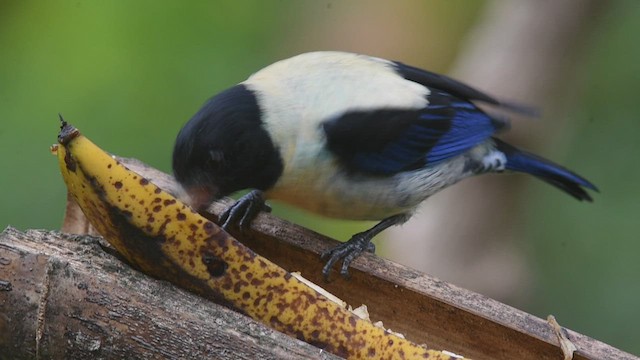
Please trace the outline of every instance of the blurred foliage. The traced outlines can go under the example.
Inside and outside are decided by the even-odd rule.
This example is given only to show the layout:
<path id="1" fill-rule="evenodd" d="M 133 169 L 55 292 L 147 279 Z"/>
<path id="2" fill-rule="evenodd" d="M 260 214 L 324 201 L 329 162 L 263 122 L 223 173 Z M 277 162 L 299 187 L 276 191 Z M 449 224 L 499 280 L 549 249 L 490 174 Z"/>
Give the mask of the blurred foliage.
<path id="1" fill-rule="evenodd" d="M 528 309 L 541 316 L 554 313 L 562 324 L 633 353 L 640 354 L 640 334 L 635 328 L 640 318 L 638 299 L 640 295 L 640 262 L 637 257 L 640 252 L 640 167 L 636 156 L 640 155 L 640 97 L 640 42 L 636 41 L 640 28 L 640 2 L 634 1 L 617 2 L 598 31 L 587 58 L 581 99 L 571 115 L 574 126 L 571 142 L 564 150 L 568 155 L 563 162 L 586 175 L 600 188 L 602 194 L 596 194 L 594 203 L 588 205 L 561 200 L 541 185 L 530 197 L 531 204 L 527 237 L 538 278 L 537 289 Z"/>
<path id="2" fill-rule="evenodd" d="M 23 2 L 0 2 L 0 110 L 4 125 L 0 131 L 0 136 L 7 155 L 1 158 L 3 171 L 0 178 L 6 193 L 0 211 L 4 223 L 20 227 L 58 228 L 63 213 L 65 190 L 57 174 L 56 163 L 47 151 L 48 144 L 55 143 L 58 111 L 101 146 L 120 155 L 136 157 L 169 172 L 172 143 L 180 127 L 208 97 L 271 61 L 275 56 L 269 53 L 270 43 L 278 41 L 266 30 L 276 26 L 277 10 L 261 2 L 195 3 L 186 9 L 180 2 L 167 2 L 160 7 L 156 1 L 119 1 L 91 2 L 77 1 Z"/>
<path id="3" fill-rule="evenodd" d="M 65 189 L 48 146 L 56 141 L 59 112 L 103 148 L 123 156 L 136 157 L 165 171 L 170 171 L 170 156 L 176 132 L 210 95 L 243 79 L 268 63 L 305 51 L 329 49 L 355 51 L 399 60 L 443 72 L 481 9 L 483 2 L 451 1 L 397 1 L 392 11 L 380 1 L 249 1 L 185 2 L 140 0 L 132 2 L 121 0 L 117 1 L 0 1 L 0 138 L 5 155 L 0 158 L 3 200 L 0 204 L 0 226 L 57 229 L 64 213 Z M 543 317 L 553 312 L 563 325 L 632 352 L 640 353 L 635 326 L 640 320 L 639 260 L 640 206 L 637 187 L 640 171 L 633 157 L 640 153 L 640 112 L 637 99 L 640 92 L 640 47 L 635 35 L 640 31 L 640 2 L 620 0 L 603 25 L 589 55 L 582 101 L 572 114 L 576 130 L 564 162 L 592 179 L 602 190 L 592 206 L 557 199 L 556 194 L 543 186 L 532 188 L 527 246 L 532 252 L 539 289 L 525 309 Z M 371 224 L 332 221 L 312 217 L 291 208 L 276 207 L 277 214 L 343 240 Z"/>

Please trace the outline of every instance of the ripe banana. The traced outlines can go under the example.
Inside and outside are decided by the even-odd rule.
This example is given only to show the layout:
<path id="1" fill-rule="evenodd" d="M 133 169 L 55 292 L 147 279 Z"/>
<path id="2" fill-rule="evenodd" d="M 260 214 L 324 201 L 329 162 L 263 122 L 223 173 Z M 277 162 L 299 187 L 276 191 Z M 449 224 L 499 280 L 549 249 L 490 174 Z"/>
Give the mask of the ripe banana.
<path id="1" fill-rule="evenodd" d="M 241 244 L 216 225 L 146 179 L 124 166 L 85 137 L 78 130 L 61 119 L 62 124 L 55 150 L 63 177 L 69 191 L 94 227 L 132 264 L 151 276 L 163 279 L 236 309 L 280 331 L 313 344 L 325 350 L 346 358 L 415 358 L 450 359 L 446 353 L 428 349 L 396 336 L 355 315 L 311 288 L 284 270 Z"/>

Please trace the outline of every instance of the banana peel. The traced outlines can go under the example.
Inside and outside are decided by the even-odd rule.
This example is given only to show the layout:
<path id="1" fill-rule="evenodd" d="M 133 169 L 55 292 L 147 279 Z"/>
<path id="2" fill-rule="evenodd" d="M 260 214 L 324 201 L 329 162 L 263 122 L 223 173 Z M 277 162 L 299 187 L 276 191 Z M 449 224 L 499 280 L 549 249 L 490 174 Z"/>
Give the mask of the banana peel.
<path id="1" fill-rule="evenodd" d="M 218 226 L 148 180 L 127 168 L 84 136 L 78 130 L 61 119 L 62 124 L 57 143 L 51 150 L 57 155 L 62 175 L 69 191 L 93 226 L 126 260 L 147 274 L 165 280 L 235 309 L 275 329 L 312 344 L 324 350 L 349 359 L 409 359 L 413 358 L 452 359 L 449 353 L 431 350 L 399 337 L 359 317 L 332 301 L 275 264 L 257 254 L 236 240 Z"/>

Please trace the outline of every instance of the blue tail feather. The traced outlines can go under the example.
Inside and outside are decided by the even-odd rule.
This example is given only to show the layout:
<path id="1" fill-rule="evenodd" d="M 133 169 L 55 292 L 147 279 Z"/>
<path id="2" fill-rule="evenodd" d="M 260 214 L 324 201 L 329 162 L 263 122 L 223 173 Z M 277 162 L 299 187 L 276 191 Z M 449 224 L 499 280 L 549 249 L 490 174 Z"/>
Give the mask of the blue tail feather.
<path id="1" fill-rule="evenodd" d="M 597 187 L 587 180 L 573 172 L 561 166 L 539 156 L 518 149 L 498 139 L 494 139 L 497 149 L 505 154 L 507 159 L 506 169 L 514 171 L 528 173 L 564 191 L 579 200 L 593 201 L 592 197 L 585 191 L 585 188 L 595 191 L 598 191 Z"/>

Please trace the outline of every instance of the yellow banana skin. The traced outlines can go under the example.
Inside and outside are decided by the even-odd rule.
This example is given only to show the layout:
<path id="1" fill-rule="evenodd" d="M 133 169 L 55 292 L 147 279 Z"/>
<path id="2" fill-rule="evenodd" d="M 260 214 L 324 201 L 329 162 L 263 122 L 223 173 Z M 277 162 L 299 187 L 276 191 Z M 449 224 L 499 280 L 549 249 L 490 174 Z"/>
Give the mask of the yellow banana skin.
<path id="1" fill-rule="evenodd" d="M 313 344 L 324 350 L 349 359 L 410 359 L 415 358 L 450 359 L 450 355 L 420 346 L 391 334 L 354 315 L 298 280 L 288 272 L 244 246 L 213 223 L 200 215 L 171 195 L 121 164 L 93 143 L 72 126 L 63 121 L 58 139 L 57 154 L 61 171 L 68 189 L 92 224 L 129 262 L 148 274 L 189 289 L 205 297 L 230 306 L 280 331 Z"/>

